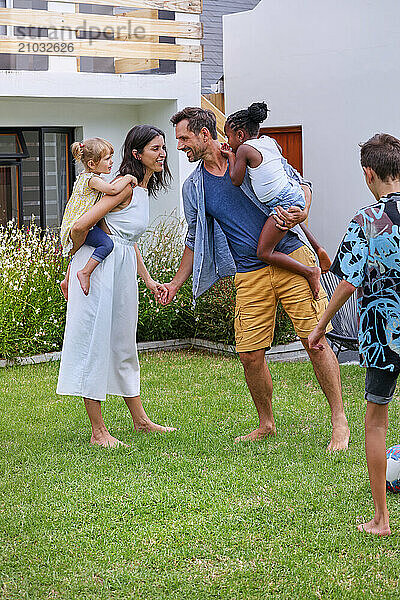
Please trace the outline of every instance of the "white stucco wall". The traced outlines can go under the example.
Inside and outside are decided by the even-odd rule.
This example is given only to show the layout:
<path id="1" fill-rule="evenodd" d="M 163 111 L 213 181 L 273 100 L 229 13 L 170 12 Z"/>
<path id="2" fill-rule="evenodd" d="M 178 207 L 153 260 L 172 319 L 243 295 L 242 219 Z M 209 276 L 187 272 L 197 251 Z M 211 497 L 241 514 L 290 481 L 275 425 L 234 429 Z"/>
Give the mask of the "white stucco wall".
<path id="1" fill-rule="evenodd" d="M 266 126 L 303 125 L 304 174 L 315 183 L 313 205 L 310 215 L 310 226 L 333 255 L 351 217 L 359 207 L 374 201 L 364 183 L 359 164 L 359 142 L 365 141 L 376 132 L 388 132 L 400 138 L 400 111 L 398 105 L 400 86 L 400 64 L 398 60 L 400 43 L 400 14 L 398 0 L 301 0 L 282 0 L 278 2 L 264 0 L 252 11 L 224 17 L 224 41 L 226 113 L 246 107 L 253 101 L 266 100 L 271 110 Z"/>
<path id="2" fill-rule="evenodd" d="M 46 100 L 42 99 L 22 99 L 0 98 L 0 127 L 62 126 L 75 128 L 78 137 L 87 138 L 97 136 L 107 139 L 113 144 L 115 152 L 113 173 L 116 173 L 121 160 L 121 148 L 126 135 L 130 128 L 137 124 L 147 123 L 156 125 L 166 132 L 170 169 L 174 176 L 173 186 L 169 192 L 161 194 L 159 198 L 151 201 L 151 221 L 160 215 L 169 214 L 176 209 L 180 213 L 180 191 L 182 179 L 186 173 L 180 174 L 178 153 L 176 147 L 173 129 L 169 119 L 176 109 L 176 101 L 147 101 L 146 104 L 101 101 L 94 99 L 71 99 L 67 100 L 61 99 Z"/>

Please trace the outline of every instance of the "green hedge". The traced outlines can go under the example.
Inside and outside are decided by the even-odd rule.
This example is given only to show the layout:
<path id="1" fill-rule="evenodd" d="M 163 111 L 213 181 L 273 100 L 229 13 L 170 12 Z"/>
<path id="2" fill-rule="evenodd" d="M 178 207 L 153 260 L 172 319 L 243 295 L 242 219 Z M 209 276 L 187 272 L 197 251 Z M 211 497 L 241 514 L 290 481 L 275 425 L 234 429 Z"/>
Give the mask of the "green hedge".
<path id="1" fill-rule="evenodd" d="M 60 291 L 59 284 L 64 275 L 67 263 L 62 257 L 57 231 L 49 230 L 43 232 L 34 224 L 27 230 L 20 230 L 11 221 L 6 228 L 0 228 L 0 358 L 10 358 L 60 350 L 65 326 L 66 304 Z M 212 341 L 234 344 L 233 328 L 235 293 L 232 279 L 226 279 L 219 282 L 193 306 L 190 279 L 183 287 L 173 302 L 168 307 L 162 307 L 156 303 L 153 296 L 140 281 L 139 286 L 139 306 L 138 341 L 151 341 L 191 337 L 198 337 Z M 184 224 L 178 220 L 171 217 L 161 221 L 147 233 L 141 244 L 147 267 L 154 278 L 165 282 L 170 280 L 178 268 L 183 248 Z M 290 322 L 279 307 L 278 311 L 275 343 L 285 343 L 296 339 Z"/>

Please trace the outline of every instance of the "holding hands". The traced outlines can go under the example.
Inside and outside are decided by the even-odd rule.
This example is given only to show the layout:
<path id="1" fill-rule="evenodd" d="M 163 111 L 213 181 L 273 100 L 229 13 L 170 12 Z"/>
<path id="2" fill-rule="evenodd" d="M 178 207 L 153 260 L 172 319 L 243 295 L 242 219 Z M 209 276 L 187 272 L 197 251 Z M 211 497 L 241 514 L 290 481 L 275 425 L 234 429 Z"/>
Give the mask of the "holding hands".
<path id="1" fill-rule="evenodd" d="M 163 299 L 168 295 L 168 291 L 166 285 L 161 283 L 157 282 L 150 277 L 145 281 L 146 288 L 147 287 L 151 293 L 153 293 L 158 303 L 164 304 Z"/>
<path id="2" fill-rule="evenodd" d="M 165 288 L 166 292 L 161 296 L 160 303 L 164 306 L 166 306 L 172 302 L 172 301 L 175 297 L 178 290 L 171 281 L 170 283 L 164 284 L 163 287 Z"/>

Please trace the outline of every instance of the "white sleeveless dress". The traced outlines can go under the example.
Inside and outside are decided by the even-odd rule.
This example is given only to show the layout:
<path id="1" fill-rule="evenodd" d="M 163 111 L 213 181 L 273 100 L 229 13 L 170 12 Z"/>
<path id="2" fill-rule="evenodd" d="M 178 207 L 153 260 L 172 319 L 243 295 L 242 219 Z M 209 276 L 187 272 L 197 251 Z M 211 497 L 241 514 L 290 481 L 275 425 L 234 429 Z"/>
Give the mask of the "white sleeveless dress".
<path id="1" fill-rule="evenodd" d="M 58 394 L 84 397 L 96 400 L 105 400 L 107 394 L 131 397 L 140 395 L 140 370 L 137 353 L 136 336 L 138 310 L 137 260 L 134 245 L 149 225 L 149 198 L 147 190 L 138 186 L 133 190 L 131 202 L 125 209 L 107 214 L 105 219 L 114 243 L 114 250 L 94 271 L 91 277 L 89 296 L 84 296 L 77 278 L 77 271 L 83 268 L 93 251 L 92 247 L 84 245 L 75 255 L 71 265 L 69 284 L 66 326 L 57 389 Z"/>

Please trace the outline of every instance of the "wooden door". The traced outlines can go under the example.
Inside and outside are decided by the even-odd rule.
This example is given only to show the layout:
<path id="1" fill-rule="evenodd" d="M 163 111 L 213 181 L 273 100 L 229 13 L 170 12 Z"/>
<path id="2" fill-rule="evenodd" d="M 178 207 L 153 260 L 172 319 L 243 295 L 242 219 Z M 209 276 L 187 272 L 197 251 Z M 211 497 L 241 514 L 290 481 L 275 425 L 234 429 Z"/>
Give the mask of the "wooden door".
<path id="1" fill-rule="evenodd" d="M 20 219 L 19 208 L 19 176 L 18 167 L 15 165 L 4 165 L 0 167 L 0 225 L 4 226 L 13 218 L 18 226 Z"/>
<path id="2" fill-rule="evenodd" d="M 303 162 L 302 139 L 302 126 L 287 126 L 289 127 L 263 128 L 260 131 L 260 135 L 266 135 L 275 139 L 281 148 L 283 156 L 288 160 L 289 164 L 293 166 L 302 176 L 303 174 Z"/>
<path id="3" fill-rule="evenodd" d="M 12 218 L 11 213 L 11 204 L 10 200 L 11 196 L 11 176 L 10 167 L 4 166 L 0 166 L 0 225 L 5 227 L 8 221 Z"/>

